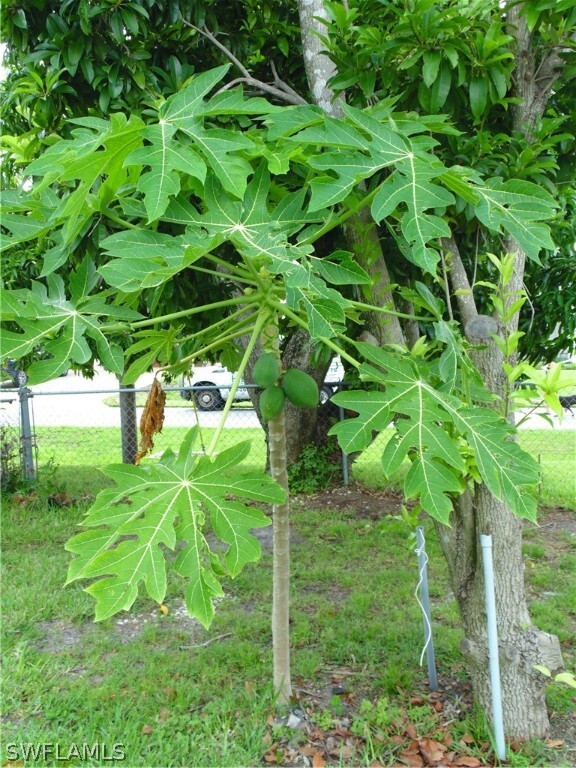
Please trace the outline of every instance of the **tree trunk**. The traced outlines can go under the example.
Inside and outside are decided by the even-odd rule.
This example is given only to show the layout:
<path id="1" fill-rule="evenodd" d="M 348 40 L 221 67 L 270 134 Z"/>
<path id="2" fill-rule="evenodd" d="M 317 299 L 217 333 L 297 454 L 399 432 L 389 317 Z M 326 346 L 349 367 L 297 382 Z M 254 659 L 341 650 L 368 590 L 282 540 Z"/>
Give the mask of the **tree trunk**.
<path id="1" fill-rule="evenodd" d="M 467 658 L 476 701 L 487 712 L 492 712 L 479 536 L 487 533 L 493 536 L 494 573 L 499 640 L 504 726 L 507 737 L 519 739 L 543 738 L 549 727 L 542 675 L 533 668 L 538 663 L 554 670 L 563 665 L 558 637 L 540 631 L 530 623 L 524 592 L 524 569 L 522 557 L 522 522 L 512 515 L 507 505 L 494 498 L 485 486 L 476 486 L 473 496 L 461 499 L 453 516 L 453 529 L 438 527 L 442 547 L 449 565 L 453 587 L 460 610 L 465 633 L 462 649 Z M 507 9 L 509 29 L 517 45 L 515 81 L 519 102 L 513 107 L 514 128 L 530 140 L 533 128 L 542 117 L 561 63 L 555 50 L 538 64 L 539 75 L 537 80 L 532 37 L 520 4 L 510 3 Z M 486 385 L 494 393 L 506 398 L 506 384 L 500 349 L 487 335 L 478 339 L 471 329 L 479 324 L 470 284 L 455 242 L 451 239 L 442 242 L 450 261 L 450 275 L 467 336 L 472 343 L 484 345 L 472 355 Z M 514 273 L 508 287 L 507 309 L 522 289 L 526 256 L 513 237 L 505 238 L 505 252 L 516 254 Z M 505 330 L 508 335 L 518 329 L 517 313 Z"/>
<path id="2" fill-rule="evenodd" d="M 283 409 L 280 414 L 268 421 L 268 451 L 271 476 L 284 488 L 286 495 L 285 503 L 273 505 L 273 595 L 272 616 L 273 672 L 274 687 L 278 704 L 287 705 L 292 694 L 290 662 L 289 616 L 290 558 L 290 508 L 286 452 L 286 428 L 285 413 Z M 277 323 L 272 323 L 263 329 L 262 338 L 263 352 L 274 353 L 280 360 L 278 329 Z"/>
<path id="3" fill-rule="evenodd" d="M 328 426 L 325 421 L 319 418 L 321 408 L 303 409 L 295 406 L 287 401 L 285 406 L 286 428 L 286 442 L 287 460 L 290 465 L 296 462 L 305 446 L 311 444 L 321 444 L 325 442 Z M 296 368 L 309 374 L 321 389 L 330 363 L 319 365 L 312 362 L 312 348 L 309 334 L 303 330 L 297 330 L 290 339 L 284 351 L 283 358 L 283 369 Z M 317 434 L 320 429 L 325 434 Z"/>
<path id="4" fill-rule="evenodd" d="M 542 675 L 533 668 L 536 663 L 556 670 L 563 663 L 557 638 L 540 631 L 531 624 L 524 594 L 524 568 L 522 556 L 522 521 L 513 515 L 506 504 L 496 499 L 484 485 L 476 485 L 473 494 L 467 493 L 456 502 L 450 528 L 436 525 L 444 555 L 448 563 L 452 586 L 458 604 L 465 636 L 461 646 L 472 681 L 475 701 L 491 716 L 492 708 L 480 534 L 491 534 L 493 541 L 494 576 L 499 640 L 503 714 L 505 733 L 508 738 L 524 739 L 543 738 L 549 727 Z M 507 386 L 501 351 L 489 334 L 501 331 L 497 318 L 477 315 L 468 279 L 456 243 L 452 240 L 443 243 L 451 262 L 450 278 L 457 297 L 466 335 L 472 346 L 471 355 L 488 389 L 505 399 Z M 515 274 L 507 289 L 511 292 L 520 291 L 522 284 L 524 254 L 518 254 Z M 509 333 L 517 328 L 517 315 L 505 330 Z"/>
<path id="5" fill-rule="evenodd" d="M 333 118 L 342 118 L 342 97 L 337 98 L 327 82 L 336 74 L 336 67 L 324 51 L 324 47 L 319 35 L 325 34 L 327 27 L 318 19 L 328 19 L 323 0 L 298 0 L 298 5 L 305 67 L 312 101 Z M 355 255 L 360 265 L 372 276 L 376 278 L 373 285 L 364 287 L 363 299 L 372 304 L 381 307 L 387 305 L 394 310 L 394 301 L 390 288 L 390 280 L 377 229 L 368 209 L 364 209 L 348 220 L 344 228 L 344 233 L 349 248 Z M 366 315 L 367 330 L 382 344 L 389 343 L 404 344 L 404 337 L 398 318 L 394 316 L 383 318 L 381 313 L 373 312 Z"/>
<path id="6" fill-rule="evenodd" d="M 506 505 L 496 500 L 483 485 L 476 487 L 473 503 L 469 494 L 461 500 L 451 522 L 453 528 L 437 525 L 441 545 L 449 566 L 452 584 L 459 607 L 465 634 L 461 647 L 472 682 L 475 701 L 491 718 L 492 708 L 481 549 L 479 539 L 480 534 L 492 534 L 493 540 L 494 574 L 504 726 L 506 736 L 525 739 L 540 738 L 546 733 L 549 725 L 544 696 L 544 678 L 533 666 L 540 663 L 554 670 L 562 664 L 558 638 L 540 631 L 530 623 L 524 592 L 524 570 L 521 549 L 522 522 L 510 513 Z"/>

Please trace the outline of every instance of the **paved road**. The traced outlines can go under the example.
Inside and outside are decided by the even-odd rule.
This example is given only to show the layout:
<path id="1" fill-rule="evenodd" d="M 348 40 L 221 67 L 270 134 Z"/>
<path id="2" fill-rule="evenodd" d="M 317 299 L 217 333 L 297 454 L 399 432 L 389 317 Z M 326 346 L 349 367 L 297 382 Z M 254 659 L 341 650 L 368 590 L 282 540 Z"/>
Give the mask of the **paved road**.
<path id="1" fill-rule="evenodd" d="M 120 415 L 119 408 L 106 405 L 104 400 L 118 390 L 118 382 L 115 376 L 100 369 L 91 381 L 71 371 L 68 375 L 30 388 L 33 394 L 32 403 L 34 422 L 36 426 L 51 426 L 106 427 L 119 426 Z M 18 424 L 18 396 L 14 390 L 2 390 L 0 394 L 0 424 Z M 576 430 L 576 415 L 567 414 L 562 421 L 553 415 L 553 427 L 542 417 L 531 416 L 520 428 L 539 429 Z M 191 407 L 166 407 L 165 425 L 190 427 L 196 424 L 195 410 Z M 236 407 L 229 413 L 226 428 L 247 428 L 260 426 L 254 409 Z M 215 427 L 219 422 L 221 412 L 199 412 L 200 424 L 204 427 Z M 148 388 L 153 378 L 153 373 L 146 373 L 137 381 L 136 388 Z M 138 418 L 143 409 L 138 408 Z"/>
<path id="2" fill-rule="evenodd" d="M 120 408 L 106 405 L 105 400 L 118 391 L 118 381 L 115 376 L 100 369 L 91 381 L 71 371 L 66 377 L 61 377 L 39 385 L 31 386 L 32 396 L 31 401 L 35 426 L 50 426 L 109 427 L 120 426 Z M 1 390 L 0 395 L 0 423 L 18 425 L 18 394 L 13 390 Z M 196 424 L 195 408 L 191 407 L 167 407 L 165 413 L 165 426 L 177 426 L 190 427 Z M 226 422 L 226 428 L 238 428 L 259 427 L 259 422 L 254 410 L 243 407 L 233 409 Z M 222 412 L 198 412 L 201 426 L 206 427 L 217 426 Z M 153 378 L 153 373 L 148 373 L 141 377 L 136 384 L 136 388 L 148 388 Z M 143 409 L 138 408 L 138 419 Z"/>

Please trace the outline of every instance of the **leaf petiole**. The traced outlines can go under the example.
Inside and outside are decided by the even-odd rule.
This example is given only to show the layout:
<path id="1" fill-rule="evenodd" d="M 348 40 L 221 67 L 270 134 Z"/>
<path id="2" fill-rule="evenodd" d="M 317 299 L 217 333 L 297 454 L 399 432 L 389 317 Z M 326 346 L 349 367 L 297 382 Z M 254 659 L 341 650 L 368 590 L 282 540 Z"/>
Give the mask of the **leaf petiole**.
<path id="1" fill-rule="evenodd" d="M 106 332 L 121 330 L 143 328 L 159 324 L 165 322 L 169 322 L 203 312 L 225 307 L 230 306 L 235 306 L 240 303 L 249 304 L 254 302 L 254 295 L 246 295 L 204 305 L 161 316 L 128 324 L 115 324 L 107 326 L 102 326 L 100 330 Z"/>
<path id="2" fill-rule="evenodd" d="M 228 415 L 233 404 L 236 393 L 238 389 L 250 357 L 259 339 L 262 330 L 267 320 L 268 313 L 264 311 L 260 313 L 254 327 L 249 341 L 238 369 L 235 374 L 232 386 L 230 391 L 220 420 L 208 449 L 208 455 L 211 456 L 214 451 L 225 424 Z"/>

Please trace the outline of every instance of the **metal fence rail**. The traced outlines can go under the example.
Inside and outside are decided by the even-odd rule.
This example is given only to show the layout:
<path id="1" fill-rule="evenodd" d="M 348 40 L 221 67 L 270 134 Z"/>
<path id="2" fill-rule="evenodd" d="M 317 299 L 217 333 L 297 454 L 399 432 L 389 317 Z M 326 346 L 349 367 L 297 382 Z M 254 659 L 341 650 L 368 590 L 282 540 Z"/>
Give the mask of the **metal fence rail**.
<path id="1" fill-rule="evenodd" d="M 48 466 L 102 468 L 108 464 L 131 460 L 138 450 L 138 426 L 148 389 L 116 388 L 93 390 L 79 388 L 67 390 L 23 388 L 0 392 L 0 444 L 3 477 L 9 464 L 19 464 L 22 476 L 29 479 Z M 164 386 L 167 397 L 163 431 L 156 437 L 152 457 L 158 457 L 168 448 L 177 449 L 184 434 L 193 426 L 199 426 L 198 452 L 206 450 L 221 418 L 222 396 L 215 404 L 210 390 L 215 390 L 226 396 L 221 387 L 203 385 L 199 387 Z M 574 466 L 576 462 L 576 415 L 568 413 L 558 429 L 552 430 L 540 420 L 519 431 L 519 443 L 542 464 L 544 478 L 541 490 L 547 498 L 556 487 L 569 498 L 576 497 Z M 250 400 L 233 403 L 218 444 L 219 451 L 245 440 L 251 440 L 251 449 L 244 463 L 254 468 L 265 468 L 267 456 L 265 434 Z M 368 449 L 349 466 L 345 456 L 333 455 L 339 463 L 339 479 L 347 485 L 350 470 L 352 477 L 369 485 L 384 486 L 385 482 L 380 471 L 380 455 L 393 430 L 381 434 Z M 344 418 L 344 411 L 331 404 L 320 410 L 320 418 L 329 419 L 329 425 Z M 120 409 L 120 399 L 135 400 L 136 408 Z M 340 383 L 334 382 L 330 385 L 335 391 Z M 249 388 L 243 387 L 245 398 Z"/>

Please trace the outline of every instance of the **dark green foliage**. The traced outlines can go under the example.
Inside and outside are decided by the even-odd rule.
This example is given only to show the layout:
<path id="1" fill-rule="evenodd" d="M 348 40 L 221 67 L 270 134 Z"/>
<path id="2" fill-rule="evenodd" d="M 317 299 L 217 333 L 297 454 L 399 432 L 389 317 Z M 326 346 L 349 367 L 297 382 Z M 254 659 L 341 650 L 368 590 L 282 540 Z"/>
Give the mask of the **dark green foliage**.
<path id="1" fill-rule="evenodd" d="M 341 470 L 340 454 L 335 443 L 331 438 L 330 444 L 322 447 L 311 444 L 304 447 L 297 462 L 288 465 L 289 491 L 294 494 L 301 493 L 313 493 L 327 489 L 335 479 L 339 479 Z"/>
<path id="2" fill-rule="evenodd" d="M 0 429 L 0 486 L 3 493 L 15 491 L 21 479 L 21 474 L 19 454 L 19 442 L 18 431 L 14 428 L 3 426 Z"/>

